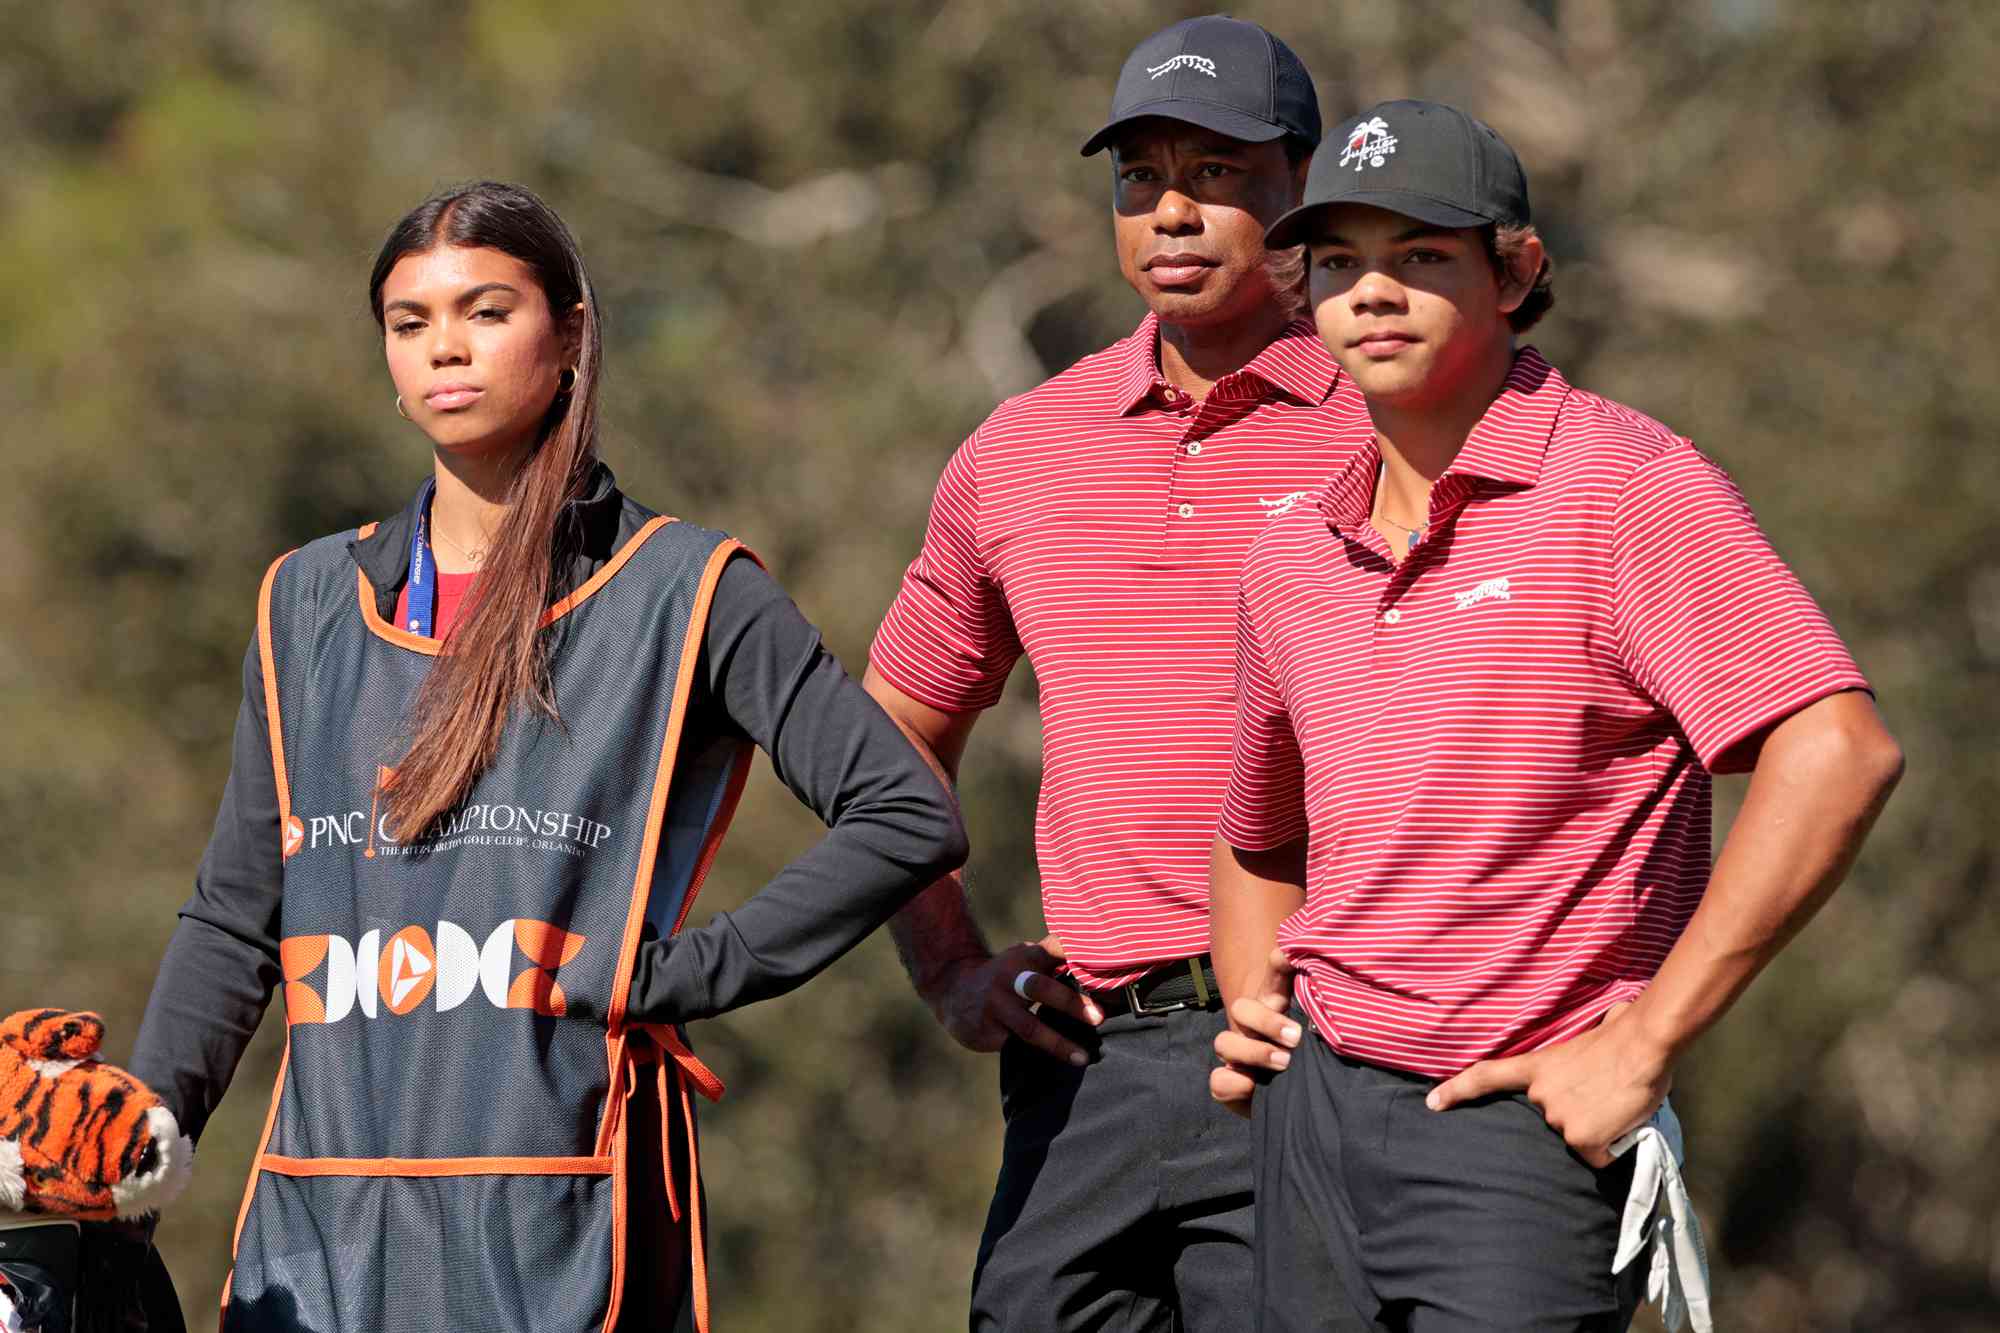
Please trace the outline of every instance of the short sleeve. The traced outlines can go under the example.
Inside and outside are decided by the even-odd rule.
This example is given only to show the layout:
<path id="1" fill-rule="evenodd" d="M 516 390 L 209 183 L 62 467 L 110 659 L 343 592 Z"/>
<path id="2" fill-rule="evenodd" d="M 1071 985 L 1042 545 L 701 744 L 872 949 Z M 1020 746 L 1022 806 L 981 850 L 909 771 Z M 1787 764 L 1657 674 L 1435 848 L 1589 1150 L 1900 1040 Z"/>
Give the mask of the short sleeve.
<path id="1" fill-rule="evenodd" d="M 1237 598 L 1235 668 L 1237 707 L 1232 746 L 1232 766 L 1221 812 L 1219 836 L 1230 845 L 1244 851 L 1265 851 L 1305 836 L 1307 830 L 1302 759 L 1279 681 L 1253 613 L 1249 567 Z"/>
<path id="2" fill-rule="evenodd" d="M 950 713 L 974 712 L 994 705 L 1022 651 L 1005 597 L 988 567 L 979 539 L 978 433 L 952 456 L 937 487 L 923 546 L 905 574 L 899 593 L 879 628 L 870 653 L 871 664 L 888 682 L 925 705 Z"/>
<path id="3" fill-rule="evenodd" d="M 1800 709 L 1838 691 L 1870 688 L 1827 618 L 1761 531 L 1745 499 L 1725 472 L 1685 443 L 1645 463 L 1625 482 L 1618 501 L 1613 528 L 1614 610 L 1624 665 L 1636 684 L 1671 715 L 1701 762 L 1713 772 L 1742 771 L 1755 765 L 1755 753 L 1738 747 Z"/>

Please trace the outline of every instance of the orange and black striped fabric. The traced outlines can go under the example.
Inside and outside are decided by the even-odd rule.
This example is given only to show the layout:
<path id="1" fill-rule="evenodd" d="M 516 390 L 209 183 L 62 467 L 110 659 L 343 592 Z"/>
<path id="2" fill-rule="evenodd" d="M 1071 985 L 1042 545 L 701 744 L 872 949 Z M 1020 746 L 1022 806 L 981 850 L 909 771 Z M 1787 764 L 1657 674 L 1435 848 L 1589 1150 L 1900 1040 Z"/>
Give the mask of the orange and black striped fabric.
<path id="1" fill-rule="evenodd" d="M 93 1013 L 50 1008 L 21 1011 L 0 1022 L 0 1207 L 88 1220 L 105 1220 L 119 1214 L 118 1186 L 156 1170 L 161 1162 L 155 1117 L 148 1114 L 162 1105 L 150 1089 L 124 1071 L 95 1059 L 105 1030 L 101 1018 Z M 6 1178 L 18 1155 L 19 1182 Z"/>

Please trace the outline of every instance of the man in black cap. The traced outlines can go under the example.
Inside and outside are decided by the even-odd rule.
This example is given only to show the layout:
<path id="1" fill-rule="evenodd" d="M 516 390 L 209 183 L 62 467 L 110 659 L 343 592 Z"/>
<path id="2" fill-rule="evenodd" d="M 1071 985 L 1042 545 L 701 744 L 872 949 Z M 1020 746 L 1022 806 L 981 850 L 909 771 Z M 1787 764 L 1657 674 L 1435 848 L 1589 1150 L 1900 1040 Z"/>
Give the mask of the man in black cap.
<path id="1" fill-rule="evenodd" d="M 1111 152 L 1114 240 L 1122 272 L 1150 309 L 1133 334 L 1000 407 L 954 455 L 939 486 L 926 538 L 872 647 L 867 688 L 954 775 L 970 729 L 1025 653 L 1040 683 L 1043 770 L 1036 846 L 1048 940 L 990 950 L 955 879 L 936 885 L 891 924 L 916 987 L 954 1038 L 975 1051 L 998 1051 L 1007 1138 L 974 1280 L 971 1326 L 983 1330 L 1238 1330 L 1250 1275 L 1251 1187 L 1248 1129 L 1209 1102 L 1204 1083 L 1223 1018 L 1206 955 L 1208 854 L 1228 761 L 1235 573 L 1250 539 L 1340 465 L 1340 445 L 1365 419 L 1359 399 L 1304 319 L 1301 255 L 1266 250 L 1264 229 L 1297 202 L 1321 123 L 1311 80 L 1293 52 L 1259 26 L 1210 16 L 1178 23 L 1144 40 L 1123 66 L 1108 122 L 1082 149 Z"/>
<path id="2" fill-rule="evenodd" d="M 1814 601 L 1773 550 L 1729 478 L 1684 439 L 1638 412 L 1575 387 L 1518 337 L 1550 307 L 1549 273 L 1518 158 L 1493 130 L 1450 106 L 1402 100 L 1366 110 L 1318 151 L 1302 205 L 1272 227 L 1270 244 L 1307 243 L 1319 335 L 1365 394 L 1373 429 L 1320 491 L 1260 535 L 1242 566 L 1234 759 L 1215 851 L 1213 960 L 1237 1030 L 1218 1037 L 1217 1098 L 1256 1097 L 1259 1330 L 1624 1330 L 1650 1273 L 1705 1333 L 1706 1263 L 1678 1169 L 1679 1127 L 1664 1104 L 1675 1063 L 1839 884 L 1902 768 L 1862 676 Z M 1711 773 L 1752 772 L 1742 809 L 1710 873 Z M 1284 1014 L 1292 967 L 1303 1024 Z"/>

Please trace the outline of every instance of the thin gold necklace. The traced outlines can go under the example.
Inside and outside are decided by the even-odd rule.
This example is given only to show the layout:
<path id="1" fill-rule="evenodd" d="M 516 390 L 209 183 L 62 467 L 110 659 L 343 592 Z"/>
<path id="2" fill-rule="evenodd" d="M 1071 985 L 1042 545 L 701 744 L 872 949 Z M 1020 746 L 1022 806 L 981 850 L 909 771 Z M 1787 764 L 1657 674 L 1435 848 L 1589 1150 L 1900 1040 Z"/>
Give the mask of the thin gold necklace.
<path id="1" fill-rule="evenodd" d="M 465 559 L 475 567 L 482 566 L 487 554 L 486 549 L 469 550 L 455 541 L 442 531 L 434 526 L 433 531 L 434 535 L 452 547 Z"/>

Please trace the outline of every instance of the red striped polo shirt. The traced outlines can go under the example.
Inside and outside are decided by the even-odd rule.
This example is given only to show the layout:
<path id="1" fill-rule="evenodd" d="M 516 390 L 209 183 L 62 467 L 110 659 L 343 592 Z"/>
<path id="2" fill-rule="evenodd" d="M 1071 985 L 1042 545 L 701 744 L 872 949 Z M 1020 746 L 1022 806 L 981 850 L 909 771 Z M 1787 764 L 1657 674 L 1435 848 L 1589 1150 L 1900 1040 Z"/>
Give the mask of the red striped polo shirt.
<path id="1" fill-rule="evenodd" d="M 1431 495 L 1428 538 L 1398 567 L 1369 521 L 1380 456 L 1371 438 L 1316 499 L 1271 525 L 1246 556 L 1238 615 L 1240 714 L 1220 832 L 1236 848 L 1265 849 L 1308 835 L 1307 903 L 1281 926 L 1279 943 L 1301 966 L 1298 996 L 1326 1039 L 1350 1059 L 1446 1077 L 1481 1059 L 1523 1052 L 1570 1037 L 1646 986 L 1692 914 L 1710 875 L 1711 772 L 1749 768 L 1763 731 L 1819 697 L 1868 685 L 1819 608 L 1773 550 L 1729 477 L 1682 438 L 1636 411 L 1572 387 L 1530 348 Z"/>
<path id="2" fill-rule="evenodd" d="M 1244 551 L 1277 515 L 1311 500 L 1365 427 L 1365 405 L 1306 323 L 1301 320 L 1199 402 L 1164 382 L 1157 369 L 1157 320 L 1150 315 L 1132 335 L 999 407 L 957 451 L 942 474 L 924 543 L 874 641 L 870 661 L 883 678 L 927 706 L 953 713 L 989 708 L 1024 651 L 1039 680 L 1043 768 L 1035 834 L 1045 920 L 1067 947 L 1071 972 L 1089 988 L 1117 984 L 1157 962 L 1193 956 L 1206 950 L 1208 857 L 1229 763 L 1235 589 Z"/>

